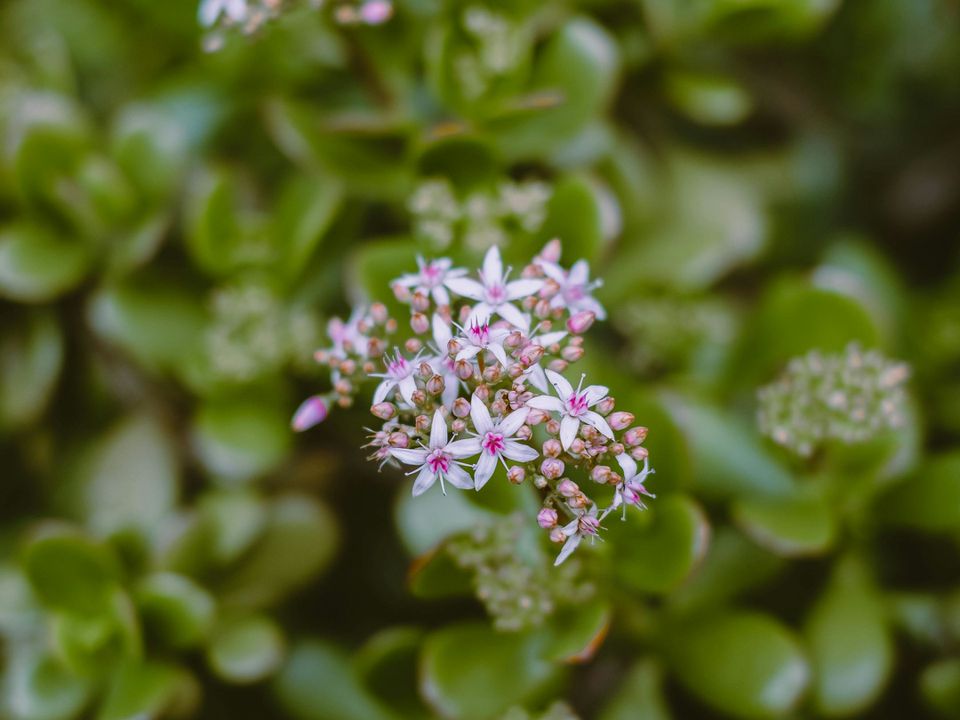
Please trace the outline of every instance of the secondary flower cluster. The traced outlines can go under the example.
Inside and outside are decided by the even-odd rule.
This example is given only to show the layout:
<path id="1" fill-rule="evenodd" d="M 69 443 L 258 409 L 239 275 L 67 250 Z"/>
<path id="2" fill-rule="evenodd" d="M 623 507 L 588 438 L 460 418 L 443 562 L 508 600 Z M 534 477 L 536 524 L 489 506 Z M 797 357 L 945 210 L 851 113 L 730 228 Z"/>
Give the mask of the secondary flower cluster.
<path id="1" fill-rule="evenodd" d="M 347 323 L 335 318 L 328 327 L 332 346 L 317 352 L 316 359 L 331 369 L 332 391 L 306 399 L 293 418 L 294 429 L 303 430 L 324 420 L 333 405 L 350 406 L 361 381 L 377 379 L 371 412 L 384 424 L 370 436 L 371 460 L 403 467 L 413 478 L 413 496 L 421 495 L 435 485 L 480 491 L 501 466 L 509 483 L 532 482 L 544 495 L 537 522 L 561 548 L 555 564 L 563 562 L 584 539 L 597 537 L 603 519 L 615 509 L 644 508 L 645 480 L 652 472 L 644 442 L 647 432 L 629 412 L 617 410 L 606 386 L 587 384 L 582 373 L 572 383 L 563 373 L 584 354 L 583 333 L 606 312 L 591 293 L 600 283 L 590 279 L 588 265 L 583 259 L 567 269 L 560 265 L 561 245 L 554 239 L 513 279 L 496 246 L 489 249 L 475 277 L 448 259 L 418 260 L 418 270 L 393 281 L 395 299 L 409 307 L 412 336 L 401 342 L 390 339 L 400 328 L 382 303 L 355 310 Z M 608 501 L 602 508 L 583 487 L 593 484 Z M 580 485 L 568 475 L 579 473 Z"/>

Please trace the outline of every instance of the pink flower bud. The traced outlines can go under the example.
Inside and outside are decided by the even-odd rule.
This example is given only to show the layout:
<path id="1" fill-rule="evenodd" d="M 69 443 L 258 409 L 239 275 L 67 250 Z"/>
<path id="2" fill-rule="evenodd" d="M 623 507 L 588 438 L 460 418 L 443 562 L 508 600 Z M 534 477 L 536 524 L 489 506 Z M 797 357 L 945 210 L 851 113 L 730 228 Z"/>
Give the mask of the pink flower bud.
<path id="1" fill-rule="evenodd" d="M 513 466 L 508 469 L 507 476 L 508 480 L 513 484 L 518 485 L 522 483 L 526 476 L 526 472 L 524 468 L 519 466 Z"/>
<path id="2" fill-rule="evenodd" d="M 492 413 L 496 415 L 503 416 L 507 414 L 508 408 L 506 403 L 503 399 L 498 399 L 492 403 L 490 409 Z"/>
<path id="3" fill-rule="evenodd" d="M 535 344 L 529 344 L 521 350 L 519 359 L 523 365 L 528 366 L 532 365 L 539 361 L 543 356 L 545 351 L 542 346 Z"/>
<path id="4" fill-rule="evenodd" d="M 539 293 L 540 297 L 548 300 L 555 296 L 560 291 L 560 286 L 554 279 L 547 279 Z"/>
<path id="5" fill-rule="evenodd" d="M 458 396 L 453 403 L 452 411 L 453 415 L 458 418 L 465 418 L 470 414 L 471 408 L 470 402 L 463 398 Z"/>
<path id="6" fill-rule="evenodd" d="M 414 354 L 418 352 L 422 349 L 422 343 L 419 339 L 415 338 L 411 338 L 405 341 L 404 346 L 407 353 Z"/>
<path id="7" fill-rule="evenodd" d="M 460 360 L 455 362 L 455 372 L 459 379 L 464 380 L 468 380 L 474 376 L 474 368 L 472 364 L 466 360 Z"/>
<path id="8" fill-rule="evenodd" d="M 363 364 L 362 368 L 364 375 L 370 375 L 376 371 L 376 367 L 373 362 L 368 360 Z"/>
<path id="9" fill-rule="evenodd" d="M 414 405 L 420 407 L 424 407 L 427 403 L 427 396 L 423 389 L 416 389 L 411 395 L 411 399 Z"/>
<path id="10" fill-rule="evenodd" d="M 430 321 L 428 317 L 421 312 L 416 312 L 411 315 L 410 322 L 411 327 L 414 333 L 419 334 L 424 334 L 430 330 Z"/>
<path id="11" fill-rule="evenodd" d="M 580 492 L 579 487 L 576 483 L 569 479 L 565 479 L 558 484 L 557 489 L 561 496 L 568 498 L 572 498 Z"/>
<path id="12" fill-rule="evenodd" d="M 455 419 L 451 424 L 451 430 L 455 433 L 460 433 L 465 431 L 467 426 L 465 420 L 461 419 Z"/>
<path id="13" fill-rule="evenodd" d="M 392 17 L 393 11 L 392 3 L 387 0 L 368 0 L 363 5 L 360 11 L 360 18 L 366 25 L 379 25 L 387 21 Z"/>
<path id="14" fill-rule="evenodd" d="M 556 527 L 558 520 L 558 514 L 556 509 L 543 507 L 539 512 L 537 516 L 538 525 L 543 529 L 550 529 Z"/>
<path id="15" fill-rule="evenodd" d="M 535 426 L 546 421 L 548 417 L 548 413 L 537 408 L 531 408 L 527 416 L 526 424 L 530 426 Z"/>
<path id="16" fill-rule="evenodd" d="M 391 433 L 388 438 L 387 442 L 391 447 L 398 448 L 407 448 L 409 445 L 409 436 L 403 432 L 397 431 Z"/>
<path id="17" fill-rule="evenodd" d="M 615 400 L 613 397 L 607 396 L 597 403 L 595 408 L 598 413 L 605 416 L 614 410 L 615 406 Z"/>
<path id="18" fill-rule="evenodd" d="M 310 397 L 303 401 L 296 411 L 291 422 L 292 429 L 297 432 L 302 432 L 324 421 L 328 415 L 329 411 L 327 400 L 318 394 Z"/>
<path id="19" fill-rule="evenodd" d="M 433 374 L 427 381 L 425 386 L 428 393 L 432 395 L 439 395 L 445 390 L 445 382 L 443 377 L 437 374 Z"/>
<path id="20" fill-rule="evenodd" d="M 570 345 L 562 349 L 561 356 L 565 361 L 572 363 L 576 362 L 582 358 L 585 352 L 583 348 L 578 346 Z"/>
<path id="21" fill-rule="evenodd" d="M 416 417 L 415 422 L 415 427 L 418 432 L 421 433 L 427 432 L 430 428 L 431 424 L 431 418 L 425 414 L 421 414 Z"/>
<path id="22" fill-rule="evenodd" d="M 408 288 L 399 284 L 394 284 L 392 288 L 394 295 L 399 302 L 406 304 L 411 301 L 411 294 Z"/>
<path id="23" fill-rule="evenodd" d="M 508 369 L 508 375 L 513 379 L 519 378 L 523 374 L 524 370 L 523 366 L 519 363 L 515 363 L 510 365 Z"/>
<path id="24" fill-rule="evenodd" d="M 371 305 L 370 313 L 375 323 L 381 325 L 385 323 L 389 317 L 387 307 L 382 303 L 376 302 Z"/>
<path id="25" fill-rule="evenodd" d="M 562 450 L 561 443 L 556 439 L 549 439 L 543 443 L 542 450 L 543 454 L 547 457 L 554 458 L 558 458 Z"/>
<path id="26" fill-rule="evenodd" d="M 635 417 L 632 413 L 623 411 L 618 411 L 608 417 L 608 423 L 613 431 L 619 431 L 627 428 L 634 422 Z"/>
<path id="27" fill-rule="evenodd" d="M 644 460 L 649 457 L 649 452 L 646 448 L 642 446 L 631 448 L 630 455 L 634 460 L 642 462 Z"/>
<path id="28" fill-rule="evenodd" d="M 624 442 L 629 446 L 635 446 L 640 444 L 647 438 L 648 430 L 646 427 L 638 426 L 627 431 L 624 435 Z"/>
<path id="29" fill-rule="evenodd" d="M 516 435 L 520 440 L 528 440 L 532 437 L 533 433 L 532 429 L 527 425 L 523 425 L 517 430 Z"/>
<path id="30" fill-rule="evenodd" d="M 598 465 L 591 469 L 590 476 L 591 480 L 599 484 L 606 484 L 610 476 L 611 472 L 610 467 L 603 465 Z"/>
<path id="31" fill-rule="evenodd" d="M 495 365 L 486 367 L 483 374 L 484 381 L 495 385 L 502 377 L 502 372 L 499 365 Z"/>
<path id="32" fill-rule="evenodd" d="M 608 446 L 608 451 L 612 454 L 616 456 L 622 454 L 625 450 L 625 446 L 621 443 L 614 443 Z"/>
<path id="33" fill-rule="evenodd" d="M 353 390 L 353 386 L 348 380 L 344 379 L 340 379 L 334 384 L 334 388 L 335 392 L 341 395 L 350 395 Z"/>
<path id="34" fill-rule="evenodd" d="M 577 335 L 585 333 L 592 325 L 596 318 L 595 312 L 587 311 L 581 311 L 570 317 L 567 321 L 567 328 L 570 333 Z"/>
<path id="35" fill-rule="evenodd" d="M 558 435 L 560 431 L 560 423 L 556 418 L 552 418 L 547 421 L 546 426 L 546 430 L 549 434 L 554 435 Z"/>
<path id="36" fill-rule="evenodd" d="M 485 403 L 489 401 L 490 395 L 490 390 L 489 386 L 485 385 L 480 385 L 476 388 L 475 393 L 478 398 Z"/>
<path id="37" fill-rule="evenodd" d="M 384 354 L 386 347 L 386 345 L 384 341 L 378 338 L 370 338 L 367 343 L 367 355 L 371 357 L 378 357 Z"/>
<path id="38" fill-rule="evenodd" d="M 388 334 L 392 334 L 396 332 L 398 328 L 398 324 L 396 319 L 391 318 L 387 320 L 384 326 L 385 329 Z"/>
<path id="39" fill-rule="evenodd" d="M 397 413 L 397 409 L 395 405 L 389 402 L 382 402 L 372 406 L 370 412 L 376 417 L 383 420 L 391 420 Z"/>
<path id="40" fill-rule="evenodd" d="M 570 447 L 570 451 L 574 454 L 580 455 L 585 451 L 586 446 L 583 440 L 579 437 L 575 437 L 571 443 Z"/>
<path id="41" fill-rule="evenodd" d="M 567 368 L 568 364 L 567 362 L 558 358 L 550 361 L 547 367 L 557 373 L 561 373 Z"/>
<path id="42" fill-rule="evenodd" d="M 536 304 L 534 308 L 534 314 L 537 318 L 544 319 L 550 316 L 551 312 L 550 302 L 542 298 Z"/>
<path id="43" fill-rule="evenodd" d="M 454 338 L 449 340 L 447 346 L 447 352 L 450 357 L 455 357 L 459 353 L 462 348 L 462 344 L 456 339 Z"/>
<path id="44" fill-rule="evenodd" d="M 566 535 L 561 527 L 554 527 L 550 532 L 549 537 L 550 541 L 554 543 L 559 544 L 566 542 L 567 537 Z"/>
<path id="45" fill-rule="evenodd" d="M 339 408 L 346 409 L 353 405 L 353 398 L 350 396 L 338 396 L 336 404 Z"/>
<path id="46" fill-rule="evenodd" d="M 550 458 L 548 457 L 541 462 L 540 471 L 547 479 L 557 479 L 563 474 L 565 467 L 563 462 L 556 458 Z"/>
<path id="47" fill-rule="evenodd" d="M 355 360 L 346 360 L 341 363 L 339 367 L 340 371 L 343 375 L 350 376 L 355 374 L 357 368 Z"/>
<path id="48" fill-rule="evenodd" d="M 313 356 L 314 360 L 319 364 L 325 364 L 330 360 L 330 355 L 329 351 L 324 349 L 316 350 Z"/>
<path id="49" fill-rule="evenodd" d="M 523 335 L 518 331 L 513 331 L 504 338 L 503 343 L 504 346 L 509 349 L 514 349 L 520 346 L 523 341 Z"/>
<path id="50" fill-rule="evenodd" d="M 584 509 L 591 503 L 584 493 L 578 492 L 576 495 L 568 500 L 568 505 L 575 509 Z"/>
<path id="51" fill-rule="evenodd" d="M 430 297 L 424 293 L 417 291 L 413 295 L 411 304 L 414 310 L 420 313 L 422 313 L 428 310 L 430 306 Z"/>

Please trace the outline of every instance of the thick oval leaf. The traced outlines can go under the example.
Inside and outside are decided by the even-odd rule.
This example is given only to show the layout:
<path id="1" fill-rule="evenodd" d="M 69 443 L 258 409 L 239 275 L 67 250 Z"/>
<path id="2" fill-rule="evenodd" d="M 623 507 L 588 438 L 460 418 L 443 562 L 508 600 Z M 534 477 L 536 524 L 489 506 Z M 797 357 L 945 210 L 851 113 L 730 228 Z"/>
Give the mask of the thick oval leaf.
<path id="1" fill-rule="evenodd" d="M 473 623 L 449 626 L 430 635 L 424 644 L 421 662 L 421 693 L 434 710 L 444 717 L 455 717 L 464 720 L 488 720 L 514 705 L 541 694 L 557 676 L 557 668 L 543 658 L 543 635 L 511 633 L 498 633 L 487 625 Z"/>
<path id="2" fill-rule="evenodd" d="M 174 665 L 157 662 L 149 662 L 142 664 L 129 664 L 124 666 L 115 674 L 103 703 L 97 716 L 97 720 L 126 720 L 133 718 L 187 717 L 195 711 L 200 702 L 200 688 L 198 683 L 186 670 Z"/>
<path id="3" fill-rule="evenodd" d="M 242 490 L 218 490 L 204 496 L 199 503 L 199 511 L 211 534 L 208 550 L 211 558 L 214 562 L 223 565 L 235 560 L 252 545 L 260 535 L 267 521 L 268 505 L 252 491 Z"/>
<path id="4" fill-rule="evenodd" d="M 212 596 L 204 589 L 186 577 L 172 573 L 156 573 L 145 578 L 139 584 L 135 594 L 136 604 L 148 639 L 170 648 L 185 648 L 197 645 L 208 637 L 215 619 L 216 605 Z"/>
<path id="5" fill-rule="evenodd" d="M 715 74 L 676 70 L 669 73 L 665 80 L 666 95 L 675 107 L 690 119 L 701 124 L 723 126 L 736 124 L 744 120 L 752 111 L 753 103 L 747 91 L 731 77 Z"/>
<path id="6" fill-rule="evenodd" d="M 821 494 L 809 492 L 792 497 L 757 497 L 743 496 L 735 501 L 732 510 L 734 521 L 745 533 L 760 545 L 779 555 L 790 557 L 822 554 L 832 546 L 836 538 L 838 521 L 833 505 Z"/>
<path id="7" fill-rule="evenodd" d="M 295 647 L 274 681 L 274 690 L 282 707 L 296 720 L 398 720 L 398 716 L 374 698 L 359 680 L 342 652 L 323 641 L 304 641 Z"/>
<path id="8" fill-rule="evenodd" d="M 883 522 L 897 526 L 935 533 L 954 533 L 960 525 L 960 452 L 951 452 L 932 457 L 912 476 L 881 497 L 877 509 L 877 515 Z"/>
<path id="9" fill-rule="evenodd" d="M 417 557 L 412 564 L 408 573 L 408 581 L 411 593 L 418 598 L 430 599 L 454 596 L 464 596 L 472 593 L 472 575 L 458 565 L 447 549 L 446 542 Z"/>
<path id="10" fill-rule="evenodd" d="M 19 224 L 0 229 L 0 297 L 22 302 L 47 302 L 73 289 L 83 280 L 91 266 L 93 257 L 90 247 L 77 239 L 68 239 L 56 235 L 51 231 L 36 225 Z"/>
<path id="11" fill-rule="evenodd" d="M 43 311 L 25 316 L 21 322 L 12 324 L 6 328 L 0 342 L 0 387 L 4 388 L 0 396 L 0 429 L 22 427 L 35 421 L 44 410 L 54 389 L 63 364 L 64 348 L 63 339 L 56 320 L 52 314 Z"/>
<path id="12" fill-rule="evenodd" d="M 865 576 L 865 571 L 852 557 L 839 564 L 829 585 L 814 607 L 807 621 L 804 633 L 809 648 L 813 672 L 813 700 L 819 712 L 825 716 L 850 716 L 861 712 L 880 696 L 893 667 L 894 650 L 882 603 Z"/>
<path id="13" fill-rule="evenodd" d="M 798 704 L 809 684 L 810 670 L 799 644 L 790 631 L 772 618 L 761 614 L 741 612 L 709 617 L 675 626 L 665 637 L 664 651 L 672 670 L 687 690 L 713 708 L 736 718 L 754 719 L 780 717 L 790 712 Z"/>
<path id="14" fill-rule="evenodd" d="M 77 716 L 89 701 L 92 689 L 90 680 L 73 674 L 55 658 L 47 656 L 35 656 L 24 653 L 11 653 L 11 658 L 5 670 L 6 677 L 5 690 L 5 705 L 15 720 L 66 720 Z"/>
<path id="15" fill-rule="evenodd" d="M 938 715 L 946 720 L 957 720 L 960 716 L 960 659 L 946 659 L 934 663 L 925 668 L 920 677 L 920 690 L 923 698 L 928 706 L 936 711 Z"/>
<path id="16" fill-rule="evenodd" d="M 497 517 L 495 513 L 480 507 L 470 501 L 463 492 L 454 489 L 444 495 L 435 488 L 416 498 L 411 496 L 409 489 L 405 487 L 399 490 L 394 512 L 395 521 L 402 541 L 411 555 L 419 556 L 432 550 L 441 542 L 452 535 L 488 522 Z"/>
<path id="17" fill-rule="evenodd" d="M 283 661 L 284 653 L 284 638 L 281 630 L 274 622 L 265 616 L 253 615 L 229 622 L 218 628 L 207 650 L 207 658 L 211 668 L 222 679 L 232 683 L 241 684 L 256 682 L 274 673 Z"/>
<path id="18" fill-rule="evenodd" d="M 663 690 L 663 670 L 656 661 L 647 659 L 639 662 L 627 673 L 613 697 L 605 705 L 598 720 L 672 720 Z"/>
<path id="19" fill-rule="evenodd" d="M 421 718 L 425 720 L 431 716 L 417 692 L 417 674 L 419 653 L 424 636 L 422 629 L 411 627 L 392 627 L 377 633 L 362 646 L 353 658 L 353 668 L 363 685 L 380 701 L 405 718 L 412 720 Z"/>
<path id="20" fill-rule="evenodd" d="M 600 598 L 595 598 L 590 601 L 561 609 L 550 618 L 546 627 L 547 639 L 543 654 L 546 659 L 556 662 L 581 663 L 591 660 L 604 641 L 609 630 L 612 617 L 612 608 L 609 602 Z"/>
<path id="21" fill-rule="evenodd" d="M 638 592 L 667 593 L 682 583 L 694 570 L 707 552 L 710 530 L 708 519 L 696 502 L 684 495 L 668 495 L 651 502 L 648 510 L 639 513 L 632 511 L 624 523 L 614 514 L 607 519 L 609 545 L 618 579 L 626 586 Z"/>

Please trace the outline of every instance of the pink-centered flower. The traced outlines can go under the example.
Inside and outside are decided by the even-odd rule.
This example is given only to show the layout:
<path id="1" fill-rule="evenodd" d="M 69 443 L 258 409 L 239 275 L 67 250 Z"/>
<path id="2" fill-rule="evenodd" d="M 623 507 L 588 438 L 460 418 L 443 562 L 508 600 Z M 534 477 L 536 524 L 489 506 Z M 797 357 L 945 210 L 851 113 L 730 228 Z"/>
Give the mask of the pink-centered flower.
<path id="1" fill-rule="evenodd" d="M 581 311 L 589 311 L 594 313 L 597 319 L 604 320 L 606 316 L 605 308 L 592 296 L 593 290 L 602 285 L 602 280 L 596 279 L 592 281 L 589 279 L 590 269 L 586 260 L 579 260 L 567 272 L 556 263 L 541 261 L 540 266 L 545 274 L 559 285 L 559 290 L 551 299 L 550 303 L 552 308 L 566 308 L 572 315 Z"/>
<path id="2" fill-rule="evenodd" d="M 375 373 L 370 376 L 384 378 L 374 393 L 373 405 L 383 402 L 389 395 L 394 388 L 398 388 L 401 396 L 408 405 L 413 405 L 412 395 L 417 390 L 415 375 L 418 365 L 418 357 L 411 360 L 406 359 L 398 349 L 392 359 L 388 355 L 383 359 L 386 366 L 386 373 Z"/>
<path id="3" fill-rule="evenodd" d="M 516 327 L 526 332 L 529 327 L 529 316 L 523 313 L 512 303 L 538 292 L 543 285 L 543 281 L 538 279 L 521 279 L 508 282 L 509 268 L 505 273 L 498 247 L 493 245 L 485 255 L 482 268 L 479 273 L 480 282 L 465 277 L 449 279 L 445 282 L 446 286 L 456 294 L 479 302 L 471 311 L 471 320 L 478 316 L 486 317 L 497 315 Z"/>
<path id="4" fill-rule="evenodd" d="M 439 409 L 434 412 L 428 446 L 413 449 L 394 448 L 389 452 L 401 462 L 408 465 L 418 466 L 407 475 L 417 474 L 412 491 L 414 497 L 421 495 L 434 485 L 439 477 L 442 491 L 446 495 L 445 480 L 460 489 L 473 489 L 474 482 L 463 468 L 460 459 L 477 454 L 479 442 L 474 438 L 449 442 L 446 420 Z"/>
<path id="5" fill-rule="evenodd" d="M 365 357 L 367 353 L 367 337 L 360 331 L 359 326 L 366 314 L 366 309 L 358 306 L 353 310 L 349 319 L 345 322 L 338 317 L 334 317 L 328 322 L 327 329 L 328 335 L 334 344 L 330 351 L 333 356 L 341 360 L 346 359 L 350 352 Z"/>
<path id="6" fill-rule="evenodd" d="M 639 472 L 637 462 L 626 453 L 622 453 L 616 458 L 623 471 L 623 479 L 616 488 L 611 510 L 623 506 L 623 518 L 625 519 L 627 506 L 633 505 L 641 509 L 646 509 L 641 496 L 656 497 L 646 489 L 644 483 L 647 477 L 654 472 L 649 466 L 649 461 L 645 458 L 643 462 L 643 467 Z"/>
<path id="7" fill-rule="evenodd" d="M 457 361 L 470 359 L 485 351 L 489 351 L 505 369 L 509 363 L 503 344 L 504 340 L 511 332 L 502 328 L 491 328 L 489 316 L 479 315 L 468 321 L 468 326 L 462 329 L 462 335 L 458 338 L 463 346 L 456 356 Z"/>
<path id="8" fill-rule="evenodd" d="M 613 439 L 613 432 L 604 418 L 590 409 L 609 394 L 606 386 L 593 385 L 583 388 L 582 386 L 585 375 L 581 375 L 580 383 L 575 390 L 567 380 L 554 371 L 547 369 L 545 373 L 548 380 L 555 390 L 557 397 L 545 395 L 532 398 L 526 402 L 527 406 L 561 414 L 560 438 L 562 447 L 567 451 L 576 437 L 581 422 L 591 425 L 608 438 Z"/>
<path id="9" fill-rule="evenodd" d="M 450 305 L 450 296 L 445 286 L 446 282 L 466 275 L 467 270 L 459 268 L 452 268 L 452 260 L 448 258 L 441 258 L 428 261 L 418 255 L 416 259 L 419 269 L 417 273 L 403 275 L 393 283 L 430 295 L 438 305 Z"/>
<path id="10" fill-rule="evenodd" d="M 598 516 L 598 507 L 594 505 L 589 509 L 581 514 L 562 528 L 563 535 L 567 538 L 560 552 L 555 560 L 554 565 L 558 566 L 563 562 L 574 552 L 585 537 L 593 538 L 598 536 L 601 520 Z"/>
<path id="11" fill-rule="evenodd" d="M 539 453 L 531 447 L 524 445 L 516 435 L 529 413 L 529 408 L 524 407 L 509 414 L 495 422 L 492 418 L 486 405 L 474 394 L 471 399 L 471 410 L 470 414 L 477 436 L 477 447 L 480 457 L 475 468 L 475 489 L 480 490 L 492 476 L 498 461 L 507 469 L 506 460 L 512 460 L 516 462 L 530 462 L 539 458 Z"/>

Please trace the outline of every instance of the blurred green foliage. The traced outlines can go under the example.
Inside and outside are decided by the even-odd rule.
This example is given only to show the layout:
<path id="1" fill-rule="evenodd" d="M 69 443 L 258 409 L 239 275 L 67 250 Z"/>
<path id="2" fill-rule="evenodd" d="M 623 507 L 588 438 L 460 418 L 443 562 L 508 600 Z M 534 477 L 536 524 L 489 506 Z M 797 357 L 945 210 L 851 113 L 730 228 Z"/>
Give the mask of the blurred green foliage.
<path id="1" fill-rule="evenodd" d="M 12 0 L 0 6 L 0 554 L 1 716 L 20 719 L 205 717 L 363 720 L 433 718 L 681 718 L 960 717 L 960 113 L 960 11 L 948 0 L 397 0 L 392 20 L 379 27 L 337 25 L 330 9 L 297 5 L 249 37 L 233 32 L 217 53 L 204 53 L 194 0 Z M 295 443 L 287 419 L 320 380 L 310 361 L 326 319 L 361 297 L 379 297 L 419 251 L 473 260 L 494 240 L 510 259 L 527 258 L 552 236 L 563 238 L 565 260 L 590 259 L 612 320 L 585 361 L 648 428 L 657 500 L 631 523 L 608 520 L 607 542 L 583 554 L 578 578 L 542 580 L 546 553 L 536 538 L 510 535 L 512 513 L 536 508 L 527 492 L 431 495 L 413 501 L 394 472 L 379 476 L 363 461 L 361 408 Z M 757 389 L 778 379 L 792 357 L 843 352 L 852 341 L 910 365 L 904 425 L 852 445 L 829 441 L 803 460 L 763 437 L 756 421 Z M 478 532 L 501 543 L 486 555 L 469 544 Z"/>

